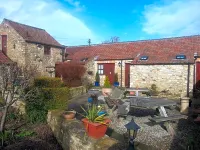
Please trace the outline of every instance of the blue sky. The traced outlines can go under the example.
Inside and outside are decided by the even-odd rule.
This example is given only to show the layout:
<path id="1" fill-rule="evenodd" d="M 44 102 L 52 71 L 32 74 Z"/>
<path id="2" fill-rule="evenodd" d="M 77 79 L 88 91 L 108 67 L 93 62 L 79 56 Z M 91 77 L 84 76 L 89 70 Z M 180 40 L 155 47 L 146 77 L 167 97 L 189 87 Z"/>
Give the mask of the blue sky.
<path id="1" fill-rule="evenodd" d="M 156 0 L 158 1 L 150 0 L 128 0 L 124 1 L 120 0 L 36 0 L 32 1 L 28 0 L 0 0 L 0 21 L 5 18 L 30 25 L 42 28 L 49 32 L 52 36 L 62 44 L 69 46 L 72 45 L 83 45 L 87 44 L 87 39 L 91 39 L 92 44 L 97 44 L 109 39 L 113 36 L 118 36 L 121 41 L 130 41 L 152 39 L 181 36 L 194 35 L 200 34 L 200 0 Z"/>

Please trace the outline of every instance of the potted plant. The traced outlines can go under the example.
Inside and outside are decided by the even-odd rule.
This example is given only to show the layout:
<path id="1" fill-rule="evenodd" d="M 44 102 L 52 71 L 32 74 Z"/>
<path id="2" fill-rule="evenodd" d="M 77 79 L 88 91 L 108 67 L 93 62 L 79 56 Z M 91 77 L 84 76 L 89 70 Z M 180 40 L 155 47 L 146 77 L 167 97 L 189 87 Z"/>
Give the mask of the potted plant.
<path id="1" fill-rule="evenodd" d="M 115 73 L 114 80 L 114 86 L 119 86 L 118 77 L 118 73 Z"/>
<path id="2" fill-rule="evenodd" d="M 95 81 L 95 86 L 100 86 L 99 81 L 100 83 L 100 77 L 98 72 L 96 72 Z"/>
<path id="3" fill-rule="evenodd" d="M 112 91 L 110 82 L 108 76 L 106 76 L 104 81 L 104 85 L 102 89 L 102 93 L 104 96 L 108 96 L 106 95 L 109 94 L 109 96 Z"/>
<path id="4" fill-rule="evenodd" d="M 88 106 L 88 110 L 87 111 L 83 108 L 82 108 L 84 111 L 86 115 L 85 116 L 83 115 L 85 118 L 82 119 L 82 121 L 84 124 L 86 131 L 87 135 L 93 138 L 98 139 L 104 136 L 105 136 L 106 131 L 108 126 L 110 122 L 110 119 L 106 118 L 106 113 L 99 113 L 102 112 L 102 107 L 100 106 L 94 105 L 90 105 L 92 106 Z"/>
<path id="5" fill-rule="evenodd" d="M 77 111 L 72 111 L 74 110 L 70 111 L 67 111 L 63 113 L 63 115 L 66 120 L 70 120 L 75 118 L 76 112 Z"/>

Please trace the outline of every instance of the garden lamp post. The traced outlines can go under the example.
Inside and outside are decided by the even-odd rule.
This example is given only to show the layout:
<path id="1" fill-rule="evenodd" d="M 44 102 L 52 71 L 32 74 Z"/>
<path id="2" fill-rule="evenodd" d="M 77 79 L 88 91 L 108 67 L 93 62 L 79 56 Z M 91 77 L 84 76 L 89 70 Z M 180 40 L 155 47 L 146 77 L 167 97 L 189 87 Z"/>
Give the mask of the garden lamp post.
<path id="1" fill-rule="evenodd" d="M 125 126 L 127 130 L 128 134 L 128 138 L 129 146 L 127 150 L 134 150 L 134 139 L 136 138 L 138 130 L 141 128 L 135 123 L 133 117 L 132 120 L 127 124 Z"/>

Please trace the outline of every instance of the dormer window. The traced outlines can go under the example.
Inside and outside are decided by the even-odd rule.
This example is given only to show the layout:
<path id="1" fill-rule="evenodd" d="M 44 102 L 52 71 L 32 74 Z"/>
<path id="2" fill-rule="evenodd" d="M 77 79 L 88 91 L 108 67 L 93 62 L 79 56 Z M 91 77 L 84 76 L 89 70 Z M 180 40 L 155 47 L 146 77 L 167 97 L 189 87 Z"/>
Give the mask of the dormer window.
<path id="1" fill-rule="evenodd" d="M 140 60 L 148 60 L 148 56 L 142 56 L 141 55 Z"/>
<path id="2" fill-rule="evenodd" d="M 88 58 L 83 58 L 79 61 L 84 62 L 88 60 Z"/>
<path id="3" fill-rule="evenodd" d="M 49 46 L 44 46 L 44 55 L 51 55 L 51 47 Z"/>
<path id="4" fill-rule="evenodd" d="M 176 55 L 176 59 L 186 59 L 186 56 L 182 54 L 178 55 Z"/>

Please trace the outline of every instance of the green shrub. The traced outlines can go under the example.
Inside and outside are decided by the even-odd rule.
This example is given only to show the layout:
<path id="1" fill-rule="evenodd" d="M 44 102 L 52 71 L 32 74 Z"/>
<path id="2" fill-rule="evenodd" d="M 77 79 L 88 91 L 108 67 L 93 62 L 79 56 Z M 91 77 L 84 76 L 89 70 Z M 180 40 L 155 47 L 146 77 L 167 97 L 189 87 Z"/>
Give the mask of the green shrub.
<path id="1" fill-rule="evenodd" d="M 45 96 L 45 103 L 46 107 L 48 110 L 59 109 L 65 109 L 67 108 L 67 104 L 70 97 L 70 93 L 69 88 L 65 87 L 60 87 L 62 88 L 43 88 L 42 90 Z"/>
<path id="2" fill-rule="evenodd" d="M 96 72 L 95 80 L 96 82 L 100 82 L 100 77 L 98 72 Z"/>
<path id="3" fill-rule="evenodd" d="M 106 88 L 110 88 L 111 86 L 108 76 L 106 76 L 104 82 L 104 87 Z"/>
<path id="4" fill-rule="evenodd" d="M 118 82 L 118 73 L 115 73 L 114 80 L 114 82 Z"/>
<path id="5" fill-rule="evenodd" d="M 28 121 L 32 123 L 35 123 L 46 122 L 48 110 L 57 109 L 67 109 L 67 103 L 70 96 L 69 88 L 65 87 L 60 87 L 62 88 L 34 88 L 36 89 L 32 91 L 26 99 L 26 104 L 25 108 Z"/>
<path id="6" fill-rule="evenodd" d="M 64 84 L 60 78 L 45 77 L 37 77 L 39 78 L 35 78 L 34 82 L 34 86 L 44 88 L 52 88 L 63 87 L 64 85 Z"/>
<path id="7" fill-rule="evenodd" d="M 44 94 L 40 88 L 36 88 L 30 92 L 29 96 L 28 97 L 27 95 L 25 108 L 26 112 L 27 120 L 32 123 L 36 123 L 45 122 L 46 120 L 47 113 L 48 111 L 45 105 L 45 100 L 46 100 L 44 96 Z"/>

